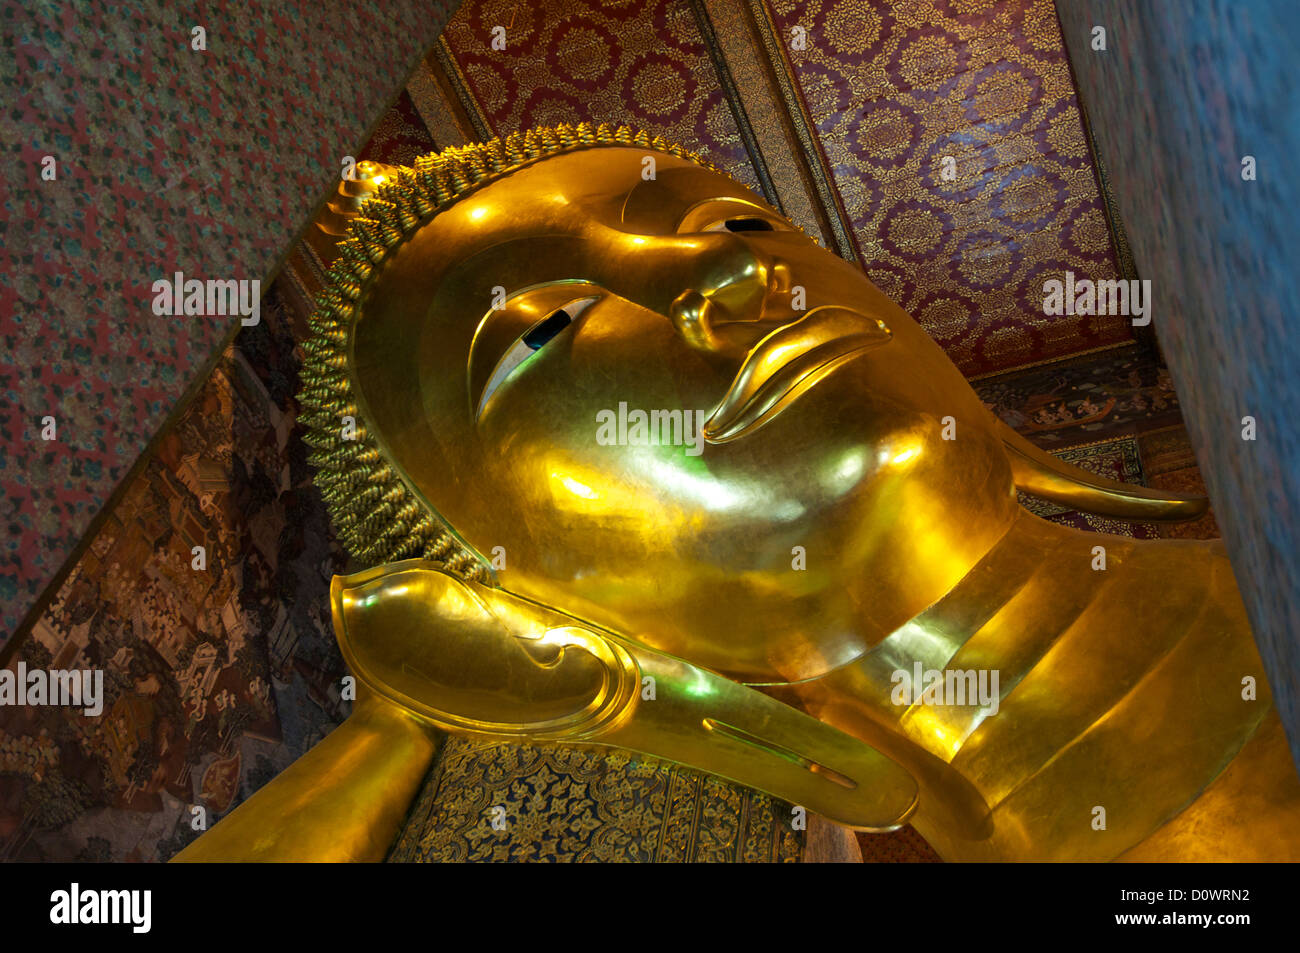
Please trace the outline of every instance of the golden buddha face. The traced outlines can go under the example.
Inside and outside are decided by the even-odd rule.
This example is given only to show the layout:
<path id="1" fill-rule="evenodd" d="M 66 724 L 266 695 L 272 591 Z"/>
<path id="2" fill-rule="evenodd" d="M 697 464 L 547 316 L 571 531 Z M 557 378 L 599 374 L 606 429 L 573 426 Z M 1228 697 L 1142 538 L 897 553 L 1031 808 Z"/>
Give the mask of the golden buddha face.
<path id="1" fill-rule="evenodd" d="M 495 561 L 503 588 L 747 682 L 810 678 L 851 660 L 948 591 L 1006 531 L 1017 510 L 1011 468 L 991 417 L 939 347 L 855 267 L 821 248 L 745 187 L 685 159 L 632 146 L 580 149 L 542 159 L 472 190 L 412 234 L 378 270 L 355 327 L 350 360 L 359 411 L 409 485 L 486 563 Z"/>

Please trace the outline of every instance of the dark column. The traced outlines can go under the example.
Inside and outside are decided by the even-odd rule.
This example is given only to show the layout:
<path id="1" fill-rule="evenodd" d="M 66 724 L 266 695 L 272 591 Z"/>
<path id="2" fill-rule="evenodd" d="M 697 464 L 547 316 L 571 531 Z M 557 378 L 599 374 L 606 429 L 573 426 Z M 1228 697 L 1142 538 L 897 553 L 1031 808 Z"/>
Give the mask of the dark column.
<path id="1" fill-rule="evenodd" d="M 1101 159 L 1107 167 L 1140 275 L 1153 281 L 1153 326 L 1166 355 L 1293 752 L 1300 762 L 1300 427 L 1300 311 L 1294 270 L 1300 259 L 1300 103 L 1295 76 L 1300 63 L 1300 6 L 1292 0 L 1145 2 L 1070 0 L 1057 4 L 1082 103 L 1090 115 Z M 1254 417 L 1257 440 L 1243 440 L 1243 417 Z M 1254 181 L 1243 176 L 1243 159 L 1254 157 Z M 1095 27 L 1105 28 L 1105 51 L 1095 49 Z"/>

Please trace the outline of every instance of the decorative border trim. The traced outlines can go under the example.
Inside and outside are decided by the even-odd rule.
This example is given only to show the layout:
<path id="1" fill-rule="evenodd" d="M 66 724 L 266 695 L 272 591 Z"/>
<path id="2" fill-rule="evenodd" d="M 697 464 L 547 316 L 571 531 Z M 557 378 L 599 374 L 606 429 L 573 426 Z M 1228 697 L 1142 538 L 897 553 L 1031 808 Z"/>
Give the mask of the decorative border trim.
<path id="1" fill-rule="evenodd" d="M 746 0 L 745 9 L 753 33 L 761 43 L 766 56 L 764 66 L 773 86 L 779 93 L 784 109 L 784 120 L 793 141 L 799 144 L 798 155 L 802 169 L 819 200 L 818 213 L 823 232 L 828 236 L 831 247 L 841 258 L 866 265 L 818 137 L 813 134 L 814 125 L 784 45 L 780 42 L 775 24 L 765 0 Z"/>
<path id="2" fill-rule="evenodd" d="M 784 215 L 790 217 L 774 182 L 763 154 L 762 148 L 745 108 L 738 88 L 716 34 L 703 0 L 689 0 L 699 32 L 737 127 L 743 144 L 766 200 Z"/>
<path id="3" fill-rule="evenodd" d="M 444 33 L 440 35 L 426 59 L 434 73 L 435 79 L 450 96 L 453 102 L 459 105 L 465 121 L 471 126 L 475 137 L 481 142 L 494 138 L 496 134 L 486 113 L 476 98 L 447 41 Z"/>

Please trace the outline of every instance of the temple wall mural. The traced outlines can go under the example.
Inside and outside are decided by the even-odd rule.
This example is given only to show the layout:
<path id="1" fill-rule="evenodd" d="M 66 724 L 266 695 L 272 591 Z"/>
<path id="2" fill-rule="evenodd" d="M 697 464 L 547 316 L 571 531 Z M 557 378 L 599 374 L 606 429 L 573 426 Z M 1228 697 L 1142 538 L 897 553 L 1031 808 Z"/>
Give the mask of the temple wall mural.
<path id="1" fill-rule="evenodd" d="M 200 278 L 234 275 L 266 284 L 278 261 L 341 167 L 340 159 L 365 141 L 369 125 L 396 93 L 450 11 L 451 3 L 399 2 L 382 23 L 369 25 L 358 9 L 341 16 L 313 3 L 258 5 L 245 9 L 213 4 L 185 23 L 165 4 L 84 3 L 59 13 L 14 1 L 4 5 L 5 143 L 24 178 L 6 183 L 6 271 L 17 277 L 1 291 L 0 336 L 9 359 L 3 363 L 3 489 L 9 533 L 0 562 L 0 637 L 26 626 L 106 502 L 224 344 L 233 327 L 225 321 L 138 321 L 139 312 L 150 313 L 152 281 L 178 270 Z M 34 425 L 47 415 L 62 421 L 62 440 L 42 441 Z M 57 162 L 53 183 L 42 178 L 42 160 L 49 154 Z M 87 313 L 86 301 L 101 301 L 104 309 Z"/>
<path id="2" fill-rule="evenodd" d="M 4 204 L 25 214 L 7 224 L 1 255 L 37 274 L 0 289 L 5 437 L 0 473 L 9 531 L 0 571 L 6 668 L 95 668 L 104 671 L 103 717 L 50 706 L 0 709 L 0 860 L 167 861 L 200 840 L 195 808 L 211 828 L 347 721 L 354 707 L 331 613 L 331 578 L 369 568 L 349 555 L 316 481 L 303 400 L 315 308 L 340 257 L 336 155 L 346 149 L 388 176 L 428 154 L 546 125 L 632 126 L 687 148 L 743 184 L 840 258 L 856 264 L 938 344 L 995 417 L 1052 457 L 1103 478 L 1190 498 L 1205 494 L 1206 425 L 1189 437 L 1183 414 L 1195 377 L 1170 373 L 1157 333 L 1123 315 L 1044 314 L 1044 281 L 1148 278 L 1151 221 L 1116 202 L 1116 134 L 1094 135 L 1100 86 L 1061 31 L 1085 26 L 1047 0 L 644 0 L 469 1 L 458 4 L 396 4 L 362 28 L 308 6 L 209 22 L 210 57 L 257 45 L 274 56 L 238 59 L 222 86 L 197 91 L 198 75 L 185 68 L 128 107 L 129 93 L 185 45 L 171 33 L 106 72 L 74 42 L 41 38 L 38 18 L 4 38 L 16 60 L 60 59 L 67 82 L 87 81 L 153 161 L 126 178 L 116 171 L 126 146 L 83 124 L 85 106 L 50 111 L 58 92 L 20 97 L 18 113 L 47 117 L 42 134 L 9 137 L 33 181 Z M 943 854 L 914 827 L 856 833 L 819 816 L 792 827 L 795 803 L 662 758 L 578 745 L 505 744 L 445 734 L 386 858 L 391 861 L 932 862 Z M 266 278 L 258 325 L 138 322 L 152 282 L 107 253 L 112 229 L 161 270 Z M 1216 540 L 1222 535 L 1215 510 L 1183 522 L 1117 518 L 1020 492 L 1022 506 L 1055 525 L 1138 540 Z M 37 160 L 56 141 L 74 190 L 42 189 Z M 239 150 L 225 147 L 252 111 L 276 122 Z M 59 420 L 60 440 L 48 447 L 35 437 L 46 409 Z M 145 196 L 174 193 L 165 208 L 146 214 Z M 497 807 L 511 820 L 502 830 L 484 820 Z M 59 327 L 57 354 L 41 343 Z"/>

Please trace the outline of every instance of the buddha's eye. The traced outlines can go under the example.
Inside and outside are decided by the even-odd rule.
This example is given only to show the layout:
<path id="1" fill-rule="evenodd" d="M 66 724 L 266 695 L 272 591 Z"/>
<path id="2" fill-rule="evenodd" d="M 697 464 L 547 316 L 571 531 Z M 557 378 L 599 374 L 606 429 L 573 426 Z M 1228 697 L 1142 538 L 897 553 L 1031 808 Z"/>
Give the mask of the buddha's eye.
<path id="1" fill-rule="evenodd" d="M 492 372 L 480 398 L 476 416 L 480 416 L 491 395 L 518 368 L 559 335 L 591 305 L 599 299 L 596 295 L 573 300 L 561 308 L 557 308 L 518 337 L 498 361 Z"/>
<path id="2" fill-rule="evenodd" d="M 767 219 L 755 216 L 742 216 L 729 218 L 718 222 L 708 227 L 704 231 L 727 231 L 735 233 L 759 231 L 775 231 L 774 225 Z"/>

